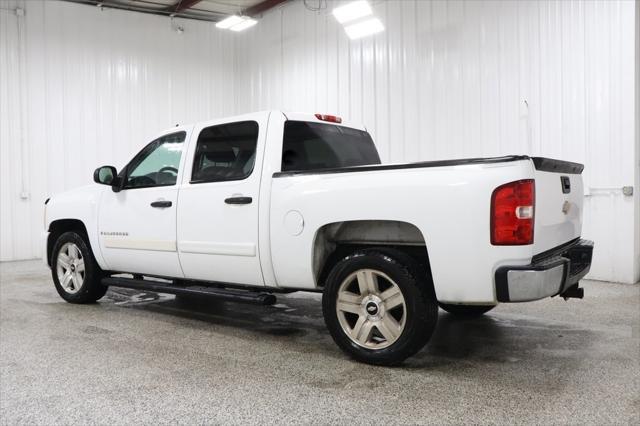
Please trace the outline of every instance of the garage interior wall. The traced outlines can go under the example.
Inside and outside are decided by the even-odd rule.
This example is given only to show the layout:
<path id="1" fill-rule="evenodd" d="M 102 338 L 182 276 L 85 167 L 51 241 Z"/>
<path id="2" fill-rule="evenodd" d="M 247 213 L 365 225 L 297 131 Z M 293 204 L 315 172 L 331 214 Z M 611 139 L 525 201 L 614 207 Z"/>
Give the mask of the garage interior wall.
<path id="1" fill-rule="evenodd" d="M 212 24 L 178 20 L 173 24 L 166 18 L 58 2 L 3 2 L 0 17 L 2 96 L 0 109 L 2 148 L 1 260 L 38 257 L 43 200 L 50 194 L 90 181 L 95 166 L 112 163 L 119 167 L 156 132 L 176 123 L 264 109 L 335 113 L 364 123 L 375 138 L 384 163 L 509 154 L 532 154 L 585 163 L 585 220 L 583 236 L 597 241 L 590 278 L 631 283 L 640 279 L 638 187 L 640 175 L 636 101 L 637 79 L 635 67 L 636 7 L 632 0 L 590 1 L 408 1 L 370 2 L 387 31 L 360 41 L 350 41 L 330 12 L 335 2 L 314 13 L 297 0 L 267 13 L 256 26 L 238 35 L 216 29 Z M 23 18 L 9 10 L 17 4 L 27 11 Z M 621 187 L 634 185 L 634 196 L 623 196 Z"/>
<path id="2" fill-rule="evenodd" d="M 294 2 L 266 16 L 253 31 L 237 38 L 237 109 L 243 111 L 277 108 L 334 113 L 365 124 L 377 143 L 384 163 L 515 154 L 529 154 L 585 163 L 585 202 L 583 237 L 597 241 L 590 278 L 632 283 L 640 279 L 640 257 L 637 225 L 638 171 L 634 127 L 635 6 L 632 0 L 588 1 L 405 1 L 371 2 L 376 16 L 383 22 L 387 31 L 361 41 L 350 42 L 330 12 L 334 4 L 316 14 L 307 10 L 302 2 Z M 623 196 L 622 187 L 635 185 L 634 197 Z"/>
<path id="3" fill-rule="evenodd" d="M 191 20 L 170 20 L 165 17 L 56 1 L 0 1 L 0 135 L 1 141 L 0 260 L 35 258 L 41 255 L 40 235 L 43 229 L 43 201 L 52 194 L 92 182 L 93 171 L 98 165 L 113 164 L 119 169 L 143 146 L 162 130 L 177 124 L 234 114 L 234 53 L 232 35 L 218 30 L 211 23 Z M 26 12 L 18 17 L 13 11 L 18 6 Z"/>

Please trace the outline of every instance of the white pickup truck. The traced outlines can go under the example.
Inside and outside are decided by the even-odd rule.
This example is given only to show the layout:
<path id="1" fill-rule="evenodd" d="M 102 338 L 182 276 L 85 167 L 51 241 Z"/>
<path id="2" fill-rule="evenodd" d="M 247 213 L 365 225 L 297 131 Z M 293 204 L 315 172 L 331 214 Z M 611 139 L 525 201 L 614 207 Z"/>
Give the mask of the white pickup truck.
<path id="1" fill-rule="evenodd" d="M 396 364 L 419 351 L 430 338 L 438 318 L 438 306 L 453 315 L 479 316 L 502 302 L 525 302 L 554 296 L 583 297 L 578 282 L 590 269 L 593 243 L 581 239 L 583 190 L 580 164 L 525 156 L 513 156 L 381 165 L 374 143 L 364 127 L 344 122 L 336 116 L 268 111 L 170 128 L 147 145 L 118 173 L 113 166 L 98 167 L 93 176 L 97 184 L 60 194 L 46 201 L 43 243 L 55 286 L 62 298 L 71 303 L 96 302 L 112 286 L 264 304 L 274 303 L 274 294 L 295 291 L 323 292 L 323 311 L 327 327 L 337 345 L 359 361 L 382 365 Z"/>

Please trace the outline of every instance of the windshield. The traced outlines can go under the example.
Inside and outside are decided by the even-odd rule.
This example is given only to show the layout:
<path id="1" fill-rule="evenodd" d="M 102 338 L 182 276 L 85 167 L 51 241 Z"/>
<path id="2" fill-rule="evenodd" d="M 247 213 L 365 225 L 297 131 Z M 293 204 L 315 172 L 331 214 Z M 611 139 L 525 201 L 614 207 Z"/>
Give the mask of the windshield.
<path id="1" fill-rule="evenodd" d="M 335 125 L 302 121 L 286 121 L 284 127 L 284 132 L 282 162 L 282 171 L 302 171 L 367 165 L 380 164 L 380 159 L 370 135 L 365 131 Z"/>

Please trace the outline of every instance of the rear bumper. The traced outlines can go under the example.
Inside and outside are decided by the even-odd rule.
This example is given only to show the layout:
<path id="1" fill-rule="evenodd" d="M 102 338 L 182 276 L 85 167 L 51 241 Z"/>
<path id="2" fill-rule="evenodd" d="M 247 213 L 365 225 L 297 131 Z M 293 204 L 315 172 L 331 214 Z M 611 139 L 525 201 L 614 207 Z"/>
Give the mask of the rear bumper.
<path id="1" fill-rule="evenodd" d="M 594 242 L 587 240 L 579 239 L 534 257 L 531 264 L 516 266 L 502 266 L 495 271 L 495 282 L 497 301 L 502 302 L 521 302 L 537 300 L 561 294 L 579 282 L 590 270 Z"/>

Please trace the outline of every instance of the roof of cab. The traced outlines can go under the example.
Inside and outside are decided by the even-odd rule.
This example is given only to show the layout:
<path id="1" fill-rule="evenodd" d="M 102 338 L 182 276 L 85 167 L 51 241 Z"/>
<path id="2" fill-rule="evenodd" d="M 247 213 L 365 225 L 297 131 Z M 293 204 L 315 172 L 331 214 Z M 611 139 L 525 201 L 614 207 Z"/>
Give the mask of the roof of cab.
<path id="1" fill-rule="evenodd" d="M 337 116 L 342 119 L 341 123 L 334 123 L 321 120 L 316 117 L 315 113 L 275 110 L 264 110 L 237 115 L 220 117 L 184 124 L 177 124 L 173 127 L 168 128 L 159 133 L 160 136 L 173 131 L 187 130 L 196 125 L 208 124 L 213 125 L 222 124 L 226 122 L 241 121 L 247 120 L 260 115 L 264 116 L 265 114 L 278 113 L 283 114 L 287 120 L 298 121 L 305 121 L 322 123 L 332 125 L 337 125 L 356 129 L 366 131 L 366 128 L 361 124 L 345 120 L 341 116 Z M 319 113 L 322 114 L 329 114 L 327 113 Z"/>

